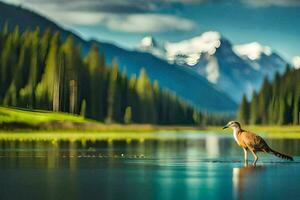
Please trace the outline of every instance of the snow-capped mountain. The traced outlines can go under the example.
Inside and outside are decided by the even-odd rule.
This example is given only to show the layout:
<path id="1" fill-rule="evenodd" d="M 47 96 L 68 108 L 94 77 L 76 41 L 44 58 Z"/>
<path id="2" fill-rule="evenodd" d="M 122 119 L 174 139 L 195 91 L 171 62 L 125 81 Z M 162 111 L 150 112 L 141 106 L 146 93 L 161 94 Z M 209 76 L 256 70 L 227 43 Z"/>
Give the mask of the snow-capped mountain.
<path id="1" fill-rule="evenodd" d="M 248 44 L 238 45 L 234 46 L 218 32 L 211 31 L 203 33 L 199 36 L 190 39 L 177 42 L 160 42 L 151 37 L 147 37 L 143 39 L 139 47 L 140 51 L 148 52 L 171 63 L 191 68 L 200 75 L 205 77 L 209 81 L 228 94 L 238 102 L 245 92 L 249 97 L 254 89 L 259 89 L 265 76 L 272 79 L 276 71 L 283 72 L 285 68 L 286 62 L 278 54 L 274 53 L 270 47 L 264 46 L 256 42 Z"/>
<path id="2" fill-rule="evenodd" d="M 262 75 L 267 75 L 270 80 L 273 76 L 276 71 L 283 73 L 285 69 L 285 64 L 286 66 L 287 62 L 277 54 L 273 52 L 271 48 L 267 46 L 263 46 L 256 42 L 240 45 L 235 45 L 233 48 L 234 52 L 248 62 L 255 70 L 260 71 L 264 74 Z"/>
<path id="3" fill-rule="evenodd" d="M 220 34 L 217 32 L 205 32 L 201 36 L 192 38 L 193 39 L 181 41 L 176 43 L 166 42 L 159 42 L 152 37 L 148 36 L 142 39 L 140 43 L 139 50 L 151 53 L 156 56 L 167 60 L 171 63 L 182 64 L 186 64 L 190 66 L 197 64 L 202 54 L 207 53 L 213 55 L 218 47 L 220 46 Z"/>

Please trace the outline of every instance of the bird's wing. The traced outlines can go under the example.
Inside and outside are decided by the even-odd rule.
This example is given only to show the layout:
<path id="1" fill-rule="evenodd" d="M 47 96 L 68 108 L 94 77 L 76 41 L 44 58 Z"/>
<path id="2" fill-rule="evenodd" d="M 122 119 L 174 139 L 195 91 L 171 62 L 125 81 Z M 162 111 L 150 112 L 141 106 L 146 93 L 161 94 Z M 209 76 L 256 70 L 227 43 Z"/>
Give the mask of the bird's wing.
<path id="1" fill-rule="evenodd" d="M 244 142 L 248 147 L 253 149 L 254 150 L 264 150 L 268 149 L 268 146 L 264 139 L 258 135 L 257 135 L 254 133 L 246 131 L 245 130 L 242 134 Z"/>

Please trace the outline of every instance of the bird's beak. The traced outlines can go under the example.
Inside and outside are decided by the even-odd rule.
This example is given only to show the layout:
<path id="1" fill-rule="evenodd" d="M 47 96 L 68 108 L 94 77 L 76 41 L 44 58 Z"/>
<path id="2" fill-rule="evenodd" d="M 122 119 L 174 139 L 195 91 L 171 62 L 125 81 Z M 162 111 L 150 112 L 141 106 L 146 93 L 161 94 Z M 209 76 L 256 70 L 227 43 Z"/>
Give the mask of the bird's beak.
<path id="1" fill-rule="evenodd" d="M 223 130 L 229 127 L 227 126 L 229 125 L 225 125 L 223 128 Z"/>

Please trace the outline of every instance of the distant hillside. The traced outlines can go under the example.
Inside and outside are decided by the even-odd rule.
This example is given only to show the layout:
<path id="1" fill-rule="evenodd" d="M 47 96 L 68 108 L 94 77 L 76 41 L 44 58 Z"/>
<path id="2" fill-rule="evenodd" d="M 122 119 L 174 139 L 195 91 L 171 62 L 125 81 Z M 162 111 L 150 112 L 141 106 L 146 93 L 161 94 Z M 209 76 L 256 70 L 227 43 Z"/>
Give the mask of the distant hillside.
<path id="1" fill-rule="evenodd" d="M 179 66 L 175 64 L 171 64 L 150 54 L 136 51 L 128 51 L 111 44 L 94 41 L 85 41 L 76 35 L 69 31 L 66 31 L 49 20 L 35 13 L 16 6 L 8 5 L 0 2 L 0 22 L 1 28 L 6 21 L 9 23 L 10 28 L 19 25 L 21 30 L 25 30 L 29 28 L 34 29 L 37 25 L 44 31 L 48 26 L 53 30 L 57 30 L 61 32 L 62 38 L 66 38 L 70 34 L 74 36 L 76 43 L 81 45 L 81 50 L 82 54 L 86 55 L 92 43 L 96 43 L 99 45 L 101 53 L 105 54 L 107 64 L 111 64 L 113 59 L 116 58 L 119 64 L 121 71 L 125 70 L 128 77 L 129 77 L 133 74 L 139 74 L 141 68 L 145 68 L 149 77 L 152 81 L 157 80 L 161 86 L 175 92 L 175 93 L 203 110 L 222 112 L 231 112 L 236 110 L 237 106 L 235 102 L 226 94 L 219 90 L 205 79 L 190 69 Z"/>

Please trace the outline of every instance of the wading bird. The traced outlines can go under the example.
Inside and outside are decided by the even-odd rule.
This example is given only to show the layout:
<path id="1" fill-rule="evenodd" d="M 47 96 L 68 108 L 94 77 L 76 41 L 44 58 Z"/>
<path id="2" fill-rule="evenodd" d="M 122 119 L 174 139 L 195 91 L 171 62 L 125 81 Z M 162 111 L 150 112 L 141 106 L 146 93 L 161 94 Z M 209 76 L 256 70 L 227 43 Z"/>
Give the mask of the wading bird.
<path id="1" fill-rule="evenodd" d="M 270 148 L 263 138 L 262 138 L 254 133 L 247 131 L 242 129 L 240 123 L 235 121 L 229 121 L 227 125 L 223 127 L 223 129 L 230 128 L 234 129 L 233 130 L 233 135 L 235 140 L 239 146 L 243 148 L 244 152 L 244 156 L 245 164 L 246 166 L 248 164 L 247 157 L 247 153 L 249 149 L 252 154 L 253 154 L 254 158 L 253 166 L 256 166 L 256 163 L 258 159 L 256 152 L 260 151 L 268 153 L 271 153 L 280 158 L 293 161 L 293 157 L 278 152 Z"/>

